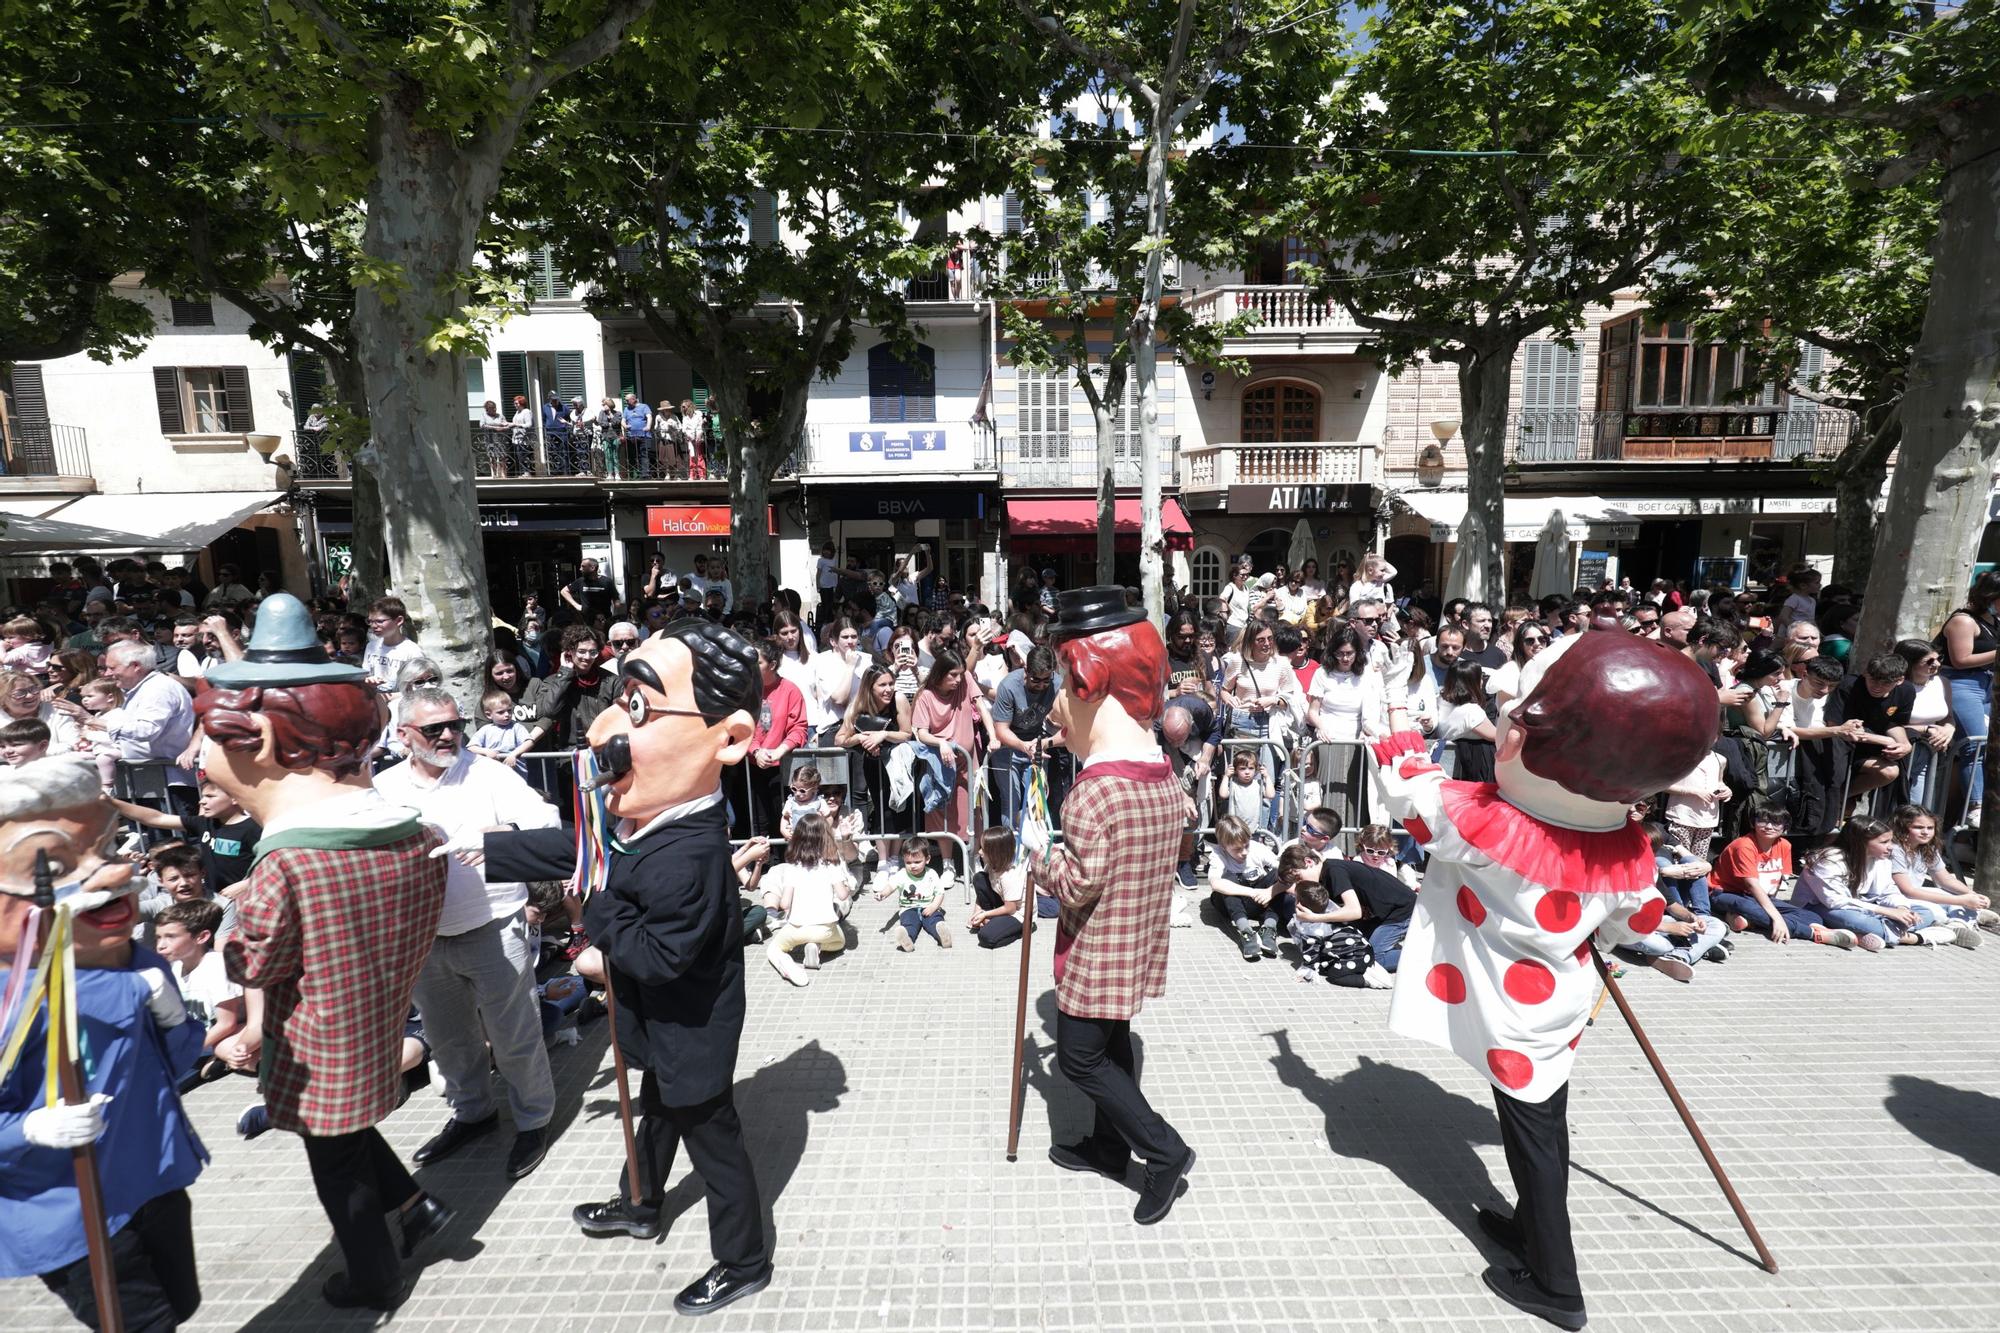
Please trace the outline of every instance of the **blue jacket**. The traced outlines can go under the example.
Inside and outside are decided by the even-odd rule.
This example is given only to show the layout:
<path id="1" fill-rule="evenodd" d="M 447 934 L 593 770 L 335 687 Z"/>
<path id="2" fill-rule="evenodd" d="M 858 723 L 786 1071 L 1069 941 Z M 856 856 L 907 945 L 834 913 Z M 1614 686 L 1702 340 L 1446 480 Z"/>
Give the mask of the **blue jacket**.
<path id="1" fill-rule="evenodd" d="M 189 1124 L 176 1090 L 201 1053 L 205 1030 L 192 1020 L 162 1032 L 147 1011 L 149 988 L 139 969 L 170 967 L 158 954 L 135 946 L 127 968 L 77 970 L 83 1082 L 87 1093 L 109 1093 L 114 1099 L 106 1109 L 107 1128 L 95 1148 L 109 1231 L 116 1233 L 145 1202 L 193 1183 L 209 1155 Z M 0 1278 L 48 1273 L 84 1257 L 86 1251 L 71 1153 L 28 1144 L 21 1129 L 27 1114 L 42 1104 L 47 1055 L 45 1010 L 27 1039 L 18 1062 L 0 1088 Z"/>
<path id="2" fill-rule="evenodd" d="M 913 740 L 902 744 L 910 749 L 912 757 L 912 772 L 916 782 L 916 791 L 924 814 L 936 810 L 952 799 L 955 784 L 953 774 L 946 769 L 941 755 L 937 749 Z"/>

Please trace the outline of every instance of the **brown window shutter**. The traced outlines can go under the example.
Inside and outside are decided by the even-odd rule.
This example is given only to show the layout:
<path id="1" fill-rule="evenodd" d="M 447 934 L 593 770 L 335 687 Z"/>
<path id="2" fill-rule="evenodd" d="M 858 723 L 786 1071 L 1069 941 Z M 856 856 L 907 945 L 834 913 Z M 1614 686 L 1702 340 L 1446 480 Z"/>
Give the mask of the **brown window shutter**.
<path id="1" fill-rule="evenodd" d="M 255 430 L 247 381 L 247 369 L 243 367 L 226 367 L 222 369 L 230 431 L 246 432 Z"/>
<path id="2" fill-rule="evenodd" d="M 185 433 L 185 420 L 179 371 L 171 367 L 155 367 L 153 372 L 160 424 L 163 434 L 174 435 Z"/>

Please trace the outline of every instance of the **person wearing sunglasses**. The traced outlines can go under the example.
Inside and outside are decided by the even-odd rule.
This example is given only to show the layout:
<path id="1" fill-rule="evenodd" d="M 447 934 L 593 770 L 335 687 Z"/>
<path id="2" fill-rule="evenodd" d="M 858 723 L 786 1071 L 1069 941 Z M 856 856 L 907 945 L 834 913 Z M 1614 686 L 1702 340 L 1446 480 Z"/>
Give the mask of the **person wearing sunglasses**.
<path id="1" fill-rule="evenodd" d="M 1509 660 L 1488 678 L 1487 689 L 1497 708 L 1503 707 L 1519 694 L 1522 668 L 1551 642 L 1550 632 L 1537 621 L 1524 621 L 1515 629 Z"/>
<path id="2" fill-rule="evenodd" d="M 665 1186 L 682 1142 L 710 1197 L 708 1235 L 716 1264 L 674 1298 L 682 1315 L 702 1315 L 763 1289 L 772 1280 L 771 1243 L 732 1093 L 745 1011 L 742 924 L 722 787 L 723 771 L 747 756 L 764 695 L 758 650 L 743 635 L 713 622 L 687 617 L 628 654 L 618 681 L 617 705 L 600 715 L 587 736 L 611 816 L 620 821 L 605 878 L 586 906 L 585 923 L 595 944 L 577 957 L 578 973 L 614 988 L 619 1000 L 615 1039 L 642 1070 L 634 1135 L 640 1162 L 640 1193 L 576 1206 L 571 1218 L 586 1235 L 656 1239 L 664 1229 Z M 565 878 L 576 866 L 573 836 L 560 829 L 486 835 L 487 874 L 499 879 Z"/>
<path id="3" fill-rule="evenodd" d="M 534 987 L 535 950 L 531 948 L 526 921 L 527 883 L 486 880 L 481 851 L 460 850 L 449 858 L 445 903 L 432 948 L 416 982 L 415 998 L 452 1113 L 442 1130 L 419 1148 L 412 1159 L 420 1165 L 443 1160 L 500 1124 L 488 1069 L 497 1067 L 505 1083 L 515 1135 L 504 1169 L 509 1180 L 525 1178 L 547 1154 L 547 1126 L 554 1112 L 554 1090 Z M 468 749 L 465 722 L 453 697 L 431 684 L 410 686 L 402 695 L 398 741 L 408 758 L 376 775 L 376 788 L 391 802 L 414 809 L 453 843 L 479 839 L 487 829 L 557 828 L 560 816 L 513 768 Z"/>

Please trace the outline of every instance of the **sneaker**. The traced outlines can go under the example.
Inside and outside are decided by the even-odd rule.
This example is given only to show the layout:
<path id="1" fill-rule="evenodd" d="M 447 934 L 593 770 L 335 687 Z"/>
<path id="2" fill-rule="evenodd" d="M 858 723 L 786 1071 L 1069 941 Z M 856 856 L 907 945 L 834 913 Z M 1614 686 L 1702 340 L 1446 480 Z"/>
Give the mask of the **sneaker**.
<path id="1" fill-rule="evenodd" d="M 1871 933 L 1859 932 L 1854 932 L 1859 947 L 1865 951 L 1873 953 L 1880 953 L 1885 947 L 1885 942 L 1881 937 Z"/>
<path id="2" fill-rule="evenodd" d="M 1949 945 L 1956 942 L 1954 932 L 1950 927 L 1940 925 L 1924 927 L 1914 932 L 1917 942 L 1929 947 Z"/>
<path id="3" fill-rule="evenodd" d="M 1963 922 L 1954 922 L 1948 928 L 1952 934 L 1952 943 L 1960 947 L 1970 949 L 1979 947 L 1981 940 L 1980 932 L 1973 926 Z"/>
<path id="4" fill-rule="evenodd" d="M 237 1123 L 237 1132 L 246 1140 L 252 1140 L 269 1131 L 271 1127 L 267 1106 L 262 1102 L 249 1106 L 241 1115 Z"/>
<path id="5" fill-rule="evenodd" d="M 1177 877 L 1179 882 L 1183 887 L 1194 888 L 1197 883 L 1193 866 L 1190 862 L 1182 862 L 1177 867 Z"/>
<path id="6" fill-rule="evenodd" d="M 1268 957 L 1275 957 L 1277 953 L 1277 933 L 1274 925 L 1267 924 L 1261 927 L 1259 934 L 1260 945 L 1263 956 Z"/>
<path id="7" fill-rule="evenodd" d="M 914 949 L 915 942 L 914 938 L 905 927 L 898 925 L 891 933 L 898 951 L 909 952 Z"/>
<path id="8" fill-rule="evenodd" d="M 1980 928 L 2000 934 L 2000 913 L 1990 909 L 1977 909 L 1976 925 Z"/>
<path id="9" fill-rule="evenodd" d="M 1857 940 L 1854 932 L 1844 929 L 1829 929 L 1815 924 L 1812 929 L 1812 941 L 1817 944 L 1826 945 L 1844 950 L 1851 950 L 1856 947 Z"/>
<path id="10" fill-rule="evenodd" d="M 1392 989 L 1395 984 L 1394 974 L 1390 973 L 1378 963 L 1371 963 L 1363 974 L 1363 983 L 1365 988 L 1374 989 Z"/>
<path id="11" fill-rule="evenodd" d="M 803 947 L 803 967 L 808 970 L 817 970 L 821 967 L 822 955 L 822 948 L 818 945 L 809 943 Z"/>
<path id="12" fill-rule="evenodd" d="M 1304 964 L 1300 964 L 1295 970 L 1295 974 L 1300 983 L 1311 984 L 1318 983 L 1321 979 L 1320 975 L 1312 968 Z"/>
<path id="13" fill-rule="evenodd" d="M 1682 983 L 1691 982 L 1693 969 L 1688 963 L 1669 957 L 1662 956 L 1654 958 L 1651 962 L 1651 967 L 1655 970 L 1663 973 Z"/>
<path id="14" fill-rule="evenodd" d="M 952 929 L 945 923 L 939 922 L 936 928 L 936 936 L 937 942 L 941 948 L 948 949 L 954 947 L 954 935 Z"/>
<path id="15" fill-rule="evenodd" d="M 563 947 L 563 953 L 566 959 L 572 962 L 590 946 L 589 934 L 580 927 L 570 932 Z"/>
<path id="16" fill-rule="evenodd" d="M 1748 919 L 1740 914 L 1732 914 L 1726 919 L 1726 923 L 1733 932 L 1741 933 L 1750 930 Z"/>
<path id="17" fill-rule="evenodd" d="M 1703 954 L 1703 961 L 1716 964 L 1726 963 L 1729 959 L 1729 952 L 1721 943 L 1713 946 Z"/>
<path id="18" fill-rule="evenodd" d="M 769 959 L 774 969 L 791 984 L 798 987 L 810 985 L 811 977 L 794 961 L 784 954 L 770 954 Z"/>
<path id="19" fill-rule="evenodd" d="M 1245 961 L 1256 961 L 1262 957 L 1262 951 L 1257 934 L 1254 930 L 1245 929 L 1240 932 L 1240 947 L 1242 956 Z"/>

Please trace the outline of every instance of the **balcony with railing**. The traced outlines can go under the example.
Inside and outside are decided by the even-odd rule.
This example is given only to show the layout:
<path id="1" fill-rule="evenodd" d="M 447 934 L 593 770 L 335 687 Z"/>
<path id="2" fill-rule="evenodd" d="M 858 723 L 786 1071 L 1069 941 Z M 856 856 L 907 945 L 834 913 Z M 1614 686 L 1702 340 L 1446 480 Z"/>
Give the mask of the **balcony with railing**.
<path id="1" fill-rule="evenodd" d="M 1029 488 L 1093 489 L 1099 484 L 1095 434 L 1077 433 L 1065 438 L 1002 436 L 999 441 L 1000 476 L 1003 486 Z M 1143 476 L 1136 442 L 1119 450 L 1113 469 L 1114 486 L 1134 489 L 1142 484 Z M 1165 436 L 1160 440 L 1159 475 L 1162 486 L 1172 487 L 1179 484 L 1181 450 L 1179 436 Z"/>
<path id="2" fill-rule="evenodd" d="M 1509 417 L 1506 444 L 1508 461 L 1529 465 L 1586 462 L 1663 463 L 1814 460 L 1834 457 L 1851 443 L 1859 422 L 1852 412 L 1747 406 L 1696 411 L 1631 413 L 1568 411 L 1523 412 Z"/>
<path id="3" fill-rule="evenodd" d="M 81 489 L 94 489 L 85 428 L 41 420 L 13 418 L 6 421 L 4 438 L 0 438 L 0 485 L 8 489 L 31 488 L 46 480 L 91 483 Z M 79 489 L 73 485 L 59 489 Z"/>
<path id="4" fill-rule="evenodd" d="M 1300 285 L 1226 285 L 1208 288 L 1182 298 L 1187 310 L 1198 324 L 1215 325 L 1247 315 L 1256 317 L 1251 328 L 1231 341 L 1232 349 L 1240 342 L 1246 351 L 1282 340 L 1295 347 L 1300 339 L 1336 339 L 1357 344 L 1366 336 L 1337 302 L 1316 298 L 1310 288 Z"/>
<path id="5" fill-rule="evenodd" d="M 1235 485 L 1375 485 L 1378 480 L 1378 449 L 1373 442 L 1341 441 L 1275 443 L 1215 443 L 1182 450 L 1181 485 L 1185 491 L 1224 491 Z"/>
<path id="6" fill-rule="evenodd" d="M 712 446 L 704 476 L 695 476 L 687 458 L 661 448 L 659 440 L 624 439 L 586 427 L 564 435 L 530 432 L 517 439 L 513 429 L 487 430 L 477 422 L 468 422 L 468 436 L 477 480 L 535 482 L 593 480 L 606 483 L 722 480 L 727 472 L 715 459 L 716 446 Z M 302 482 L 348 481 L 352 477 L 347 457 L 333 448 L 324 433 L 299 431 L 293 435 L 294 478 Z M 778 469 L 778 477 L 795 477 L 806 448 L 802 438 Z"/>

